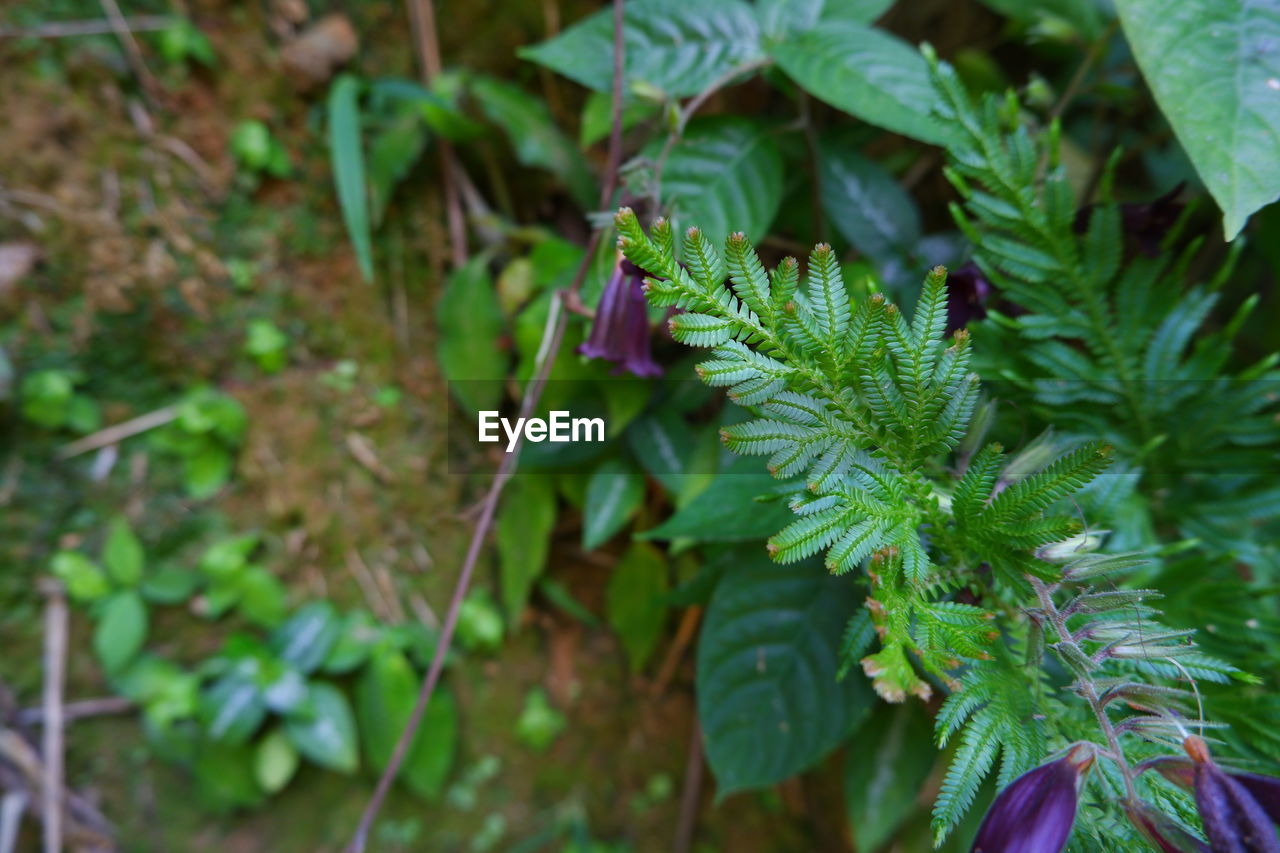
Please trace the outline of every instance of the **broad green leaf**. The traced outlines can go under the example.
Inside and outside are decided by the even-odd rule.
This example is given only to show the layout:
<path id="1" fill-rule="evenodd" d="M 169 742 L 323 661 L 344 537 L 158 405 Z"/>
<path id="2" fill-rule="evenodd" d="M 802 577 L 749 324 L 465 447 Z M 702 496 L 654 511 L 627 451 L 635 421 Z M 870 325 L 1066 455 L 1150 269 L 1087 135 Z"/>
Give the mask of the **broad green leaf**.
<path id="1" fill-rule="evenodd" d="M 207 735 L 213 740 L 230 744 L 242 744 L 248 741 L 260 725 L 266 714 L 266 706 L 261 688 L 250 674 L 238 670 L 227 674 L 212 684 L 201 697 L 201 717 L 204 722 Z"/>
<path id="2" fill-rule="evenodd" d="M 726 237 L 732 232 L 743 231 L 751 241 L 763 237 L 773 222 L 781 202 L 783 185 L 783 160 L 775 139 L 769 131 L 746 119 L 717 117 L 691 121 L 682 138 L 671 150 L 662 172 L 662 198 L 671 207 L 680 227 L 698 226 L 715 247 L 723 247 Z M 656 157 L 659 145 L 649 150 Z"/>
<path id="3" fill-rule="evenodd" d="M 795 519 L 785 502 L 776 500 L 766 503 L 755 502 L 757 497 L 776 493 L 778 483 L 770 475 L 759 471 L 758 461 L 743 457 L 735 460 L 732 466 L 663 523 L 638 535 L 644 539 L 667 540 L 688 537 L 704 542 L 735 542 L 766 539 Z"/>
<path id="4" fill-rule="evenodd" d="M 377 771 L 384 769 L 412 712 L 420 686 L 421 679 L 400 651 L 384 647 L 374 653 L 356 685 L 356 708 L 362 745 L 370 766 Z M 457 711 L 452 695 L 443 686 L 437 685 L 399 774 L 399 779 L 421 796 L 432 800 L 440 795 L 452 764 L 457 736 Z"/>
<path id="5" fill-rule="evenodd" d="M 272 634 L 271 647 L 282 661 L 291 664 L 304 674 L 312 673 L 326 658 L 342 631 L 342 623 L 329 601 L 320 601 L 307 604 L 300 608 Z"/>
<path id="6" fill-rule="evenodd" d="M 1280 136 L 1280 34 L 1280 3 L 1248 0 L 1180 0 L 1176 4 L 1154 0 L 1118 0 L 1117 7 L 1127 39 L 1161 109 L 1206 186 L 1223 211 L 1225 238 L 1234 240 L 1251 214 L 1280 197 L 1280 159 L 1277 155 L 1277 140 Z"/>
<path id="7" fill-rule="evenodd" d="M 625 72 L 626 89 L 655 88 L 674 98 L 693 95 L 734 68 L 761 59 L 758 28 L 753 8 L 740 0 L 631 0 L 624 9 Z M 540 63 L 592 90 L 610 92 L 613 78 L 613 12 L 606 8 L 571 26 L 555 38 L 519 51 L 521 57 Z"/>
<path id="8" fill-rule="evenodd" d="M 111 586 L 105 573 L 85 555 L 77 551 L 63 550 L 55 553 L 50 563 L 50 571 L 64 584 L 71 599 L 79 603 L 91 603 L 105 597 L 111 590 Z"/>
<path id="9" fill-rule="evenodd" d="M 916 808 L 916 798 L 937 758 L 932 736 L 932 722 L 921 703 L 910 702 L 903 704 L 879 704 L 865 724 L 860 727 L 846 746 L 844 766 L 845 801 L 856 850 L 877 850 L 892 837 L 895 831 Z"/>
<path id="10" fill-rule="evenodd" d="M 332 171 L 343 220 L 356 255 L 362 276 L 368 283 L 374 278 L 370 216 L 365 171 L 365 162 L 361 136 L 359 98 L 360 82 L 350 74 L 342 74 L 332 84 L 328 98 L 328 138 Z"/>
<path id="11" fill-rule="evenodd" d="M 633 671 L 640 671 L 652 655 L 661 637 L 666 618 L 665 594 L 668 588 L 668 567 L 661 551 L 646 543 L 635 543 L 624 555 L 611 574 L 606 595 L 608 622 L 620 638 Z"/>
<path id="12" fill-rule="evenodd" d="M 767 38 L 778 38 L 797 31 L 808 31 L 828 24 L 833 21 L 848 21 L 856 23 L 870 23 L 883 14 L 892 4 L 894 0 L 759 0 L 756 7 L 761 29 Z"/>
<path id="13" fill-rule="evenodd" d="M 308 686 L 305 678 L 299 671 L 277 659 L 263 660 L 257 680 L 261 688 L 264 702 L 269 709 L 277 713 L 286 714 L 305 709 L 309 700 Z"/>
<path id="14" fill-rule="evenodd" d="M 495 410 L 502 395 L 502 386 L 510 359 L 499 345 L 504 323 L 494 284 L 486 268 L 486 259 L 482 256 L 473 259 L 450 275 L 437 307 L 437 321 L 440 332 L 438 355 L 440 365 L 452 393 L 469 417 L 476 417 L 480 410 Z"/>
<path id="15" fill-rule="evenodd" d="M 359 766 L 355 721 L 348 701 L 339 689 L 329 683 L 313 682 L 310 686 L 309 713 L 287 717 L 284 726 L 288 739 L 304 757 L 316 764 L 343 773 L 354 772 Z"/>
<path id="16" fill-rule="evenodd" d="M 924 59 L 914 48 L 883 31 L 848 21 L 829 23 L 815 30 L 793 34 L 771 47 L 771 52 L 781 68 L 805 90 L 824 101 L 867 122 L 924 142 L 938 143 L 942 142 L 942 131 L 930 115 L 930 105 L 935 97 Z"/>
<path id="17" fill-rule="evenodd" d="M 624 526 L 642 502 L 645 488 L 645 476 L 625 461 L 618 459 L 610 459 L 598 466 L 589 480 L 586 494 L 582 535 L 583 549 L 592 550 L 608 540 Z"/>
<path id="18" fill-rule="evenodd" d="M 505 132 L 520 162 L 525 165 L 547 169 L 560 178 L 578 203 L 589 208 L 598 202 L 594 181 L 581 154 L 569 138 L 564 135 L 556 125 L 547 106 L 538 98 L 516 86 L 492 77 L 477 76 L 471 83 L 470 90 L 485 115 Z"/>
<path id="19" fill-rule="evenodd" d="M 138 653 L 146 638 L 148 627 L 148 617 L 146 605 L 137 591 L 127 590 L 116 593 L 102 603 L 93 639 L 95 651 L 105 670 L 109 673 L 117 672 Z"/>
<path id="20" fill-rule="evenodd" d="M 269 794 L 277 793 L 285 787 L 294 775 L 299 764 L 299 753 L 281 729 L 275 729 L 263 738 L 255 747 L 254 762 L 255 778 L 260 787 Z"/>
<path id="21" fill-rule="evenodd" d="M 108 573 L 117 584 L 124 587 L 134 587 L 141 581 L 145 558 L 142 546 L 126 519 L 122 517 L 116 517 L 110 522 L 106 540 L 103 547 L 102 562 Z"/>
<path id="22" fill-rule="evenodd" d="M 922 236 L 921 218 L 915 202 L 900 186 L 894 177 L 879 164 L 859 154 L 855 148 L 834 138 L 826 138 L 820 145 L 820 183 L 822 202 L 830 220 L 849 242 L 865 255 L 878 262 L 913 253 Z"/>
<path id="23" fill-rule="evenodd" d="M 846 578 L 831 577 L 814 560 L 787 566 L 774 565 L 760 549 L 750 549 L 726 569 L 710 602 L 700 636 L 697 664 L 698 715 L 702 723 L 708 761 L 716 777 L 721 798 L 735 791 L 771 785 L 813 765 L 839 744 L 870 709 L 874 697 L 865 679 L 857 677 L 836 681 L 841 633 L 849 614 L 861 605 L 858 587 Z"/>
<path id="24" fill-rule="evenodd" d="M 544 571 L 549 548 L 549 539 L 556 515 L 556 495 L 554 479 L 551 475 L 524 474 L 515 476 L 507 485 L 498 519 L 496 534 L 500 568 L 503 606 L 513 627 L 517 624 L 534 584 Z"/>
<path id="25" fill-rule="evenodd" d="M 415 81 L 391 77 L 380 77 L 369 82 L 370 104 L 393 102 L 412 104 L 430 129 L 441 136 L 455 142 L 465 142 L 484 134 L 484 126 L 463 114 L 457 103 L 462 87 L 462 73 L 446 70 L 434 78 L 432 87 L 440 91 L 428 90 Z"/>

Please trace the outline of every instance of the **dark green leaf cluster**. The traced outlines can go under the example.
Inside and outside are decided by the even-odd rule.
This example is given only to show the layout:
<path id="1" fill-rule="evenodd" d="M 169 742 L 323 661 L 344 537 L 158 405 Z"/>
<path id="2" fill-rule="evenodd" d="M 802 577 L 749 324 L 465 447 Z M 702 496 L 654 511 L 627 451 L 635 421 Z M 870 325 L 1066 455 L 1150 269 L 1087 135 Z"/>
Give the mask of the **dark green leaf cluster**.
<path id="1" fill-rule="evenodd" d="M 1058 124 L 1033 132 L 1016 99 L 988 96 L 975 106 L 951 67 L 935 62 L 936 113 L 948 127 L 948 175 L 964 202 L 953 206 L 954 217 L 974 247 L 974 258 L 1007 302 L 1026 311 L 1013 318 L 998 315 L 975 333 L 1002 355 L 999 370 L 1049 422 L 1078 434 L 1100 437 L 1116 446 L 1123 461 L 1142 466 L 1148 489 L 1168 490 L 1168 497 L 1152 511 L 1156 524 L 1172 520 L 1184 535 L 1201 537 L 1222 552 L 1234 552 L 1256 567 L 1272 570 L 1279 564 L 1273 548 L 1249 546 L 1259 538 L 1258 521 L 1280 517 L 1280 488 L 1271 475 L 1280 443 L 1274 354 L 1244 369 L 1231 369 L 1234 338 L 1259 301 L 1256 293 L 1216 327 L 1208 323 L 1237 253 L 1233 251 L 1210 281 L 1184 287 L 1202 248 L 1202 239 L 1181 240 L 1181 226 L 1173 228 L 1156 257 L 1127 248 L 1120 207 L 1110 197 L 1110 168 L 1103 177 L 1099 204 L 1081 209 L 1060 156 Z"/>

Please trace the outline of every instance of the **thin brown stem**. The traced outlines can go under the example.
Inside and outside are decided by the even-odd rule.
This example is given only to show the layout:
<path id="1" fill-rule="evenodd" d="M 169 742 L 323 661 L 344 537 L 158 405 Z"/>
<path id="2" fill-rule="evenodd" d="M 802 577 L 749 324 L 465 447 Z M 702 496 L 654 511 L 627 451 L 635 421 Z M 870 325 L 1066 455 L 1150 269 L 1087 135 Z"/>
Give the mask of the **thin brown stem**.
<path id="1" fill-rule="evenodd" d="M 60 582 L 50 581 L 43 586 L 46 597 L 44 655 L 43 716 L 45 723 L 42 735 L 44 770 L 41 798 L 44 832 L 44 850 L 48 853 L 59 853 L 62 849 L 63 789 L 63 694 L 65 677 L 68 618 L 65 595 Z"/>
<path id="2" fill-rule="evenodd" d="M 440 161 L 450 240 L 451 261 L 455 268 L 466 264 L 468 253 L 466 234 L 466 223 L 457 184 L 457 174 L 461 169 L 450 141 L 441 137 L 439 143 Z M 429 87 L 432 80 L 442 68 L 433 0 L 407 0 L 407 6 L 421 64 L 421 75 L 424 85 Z"/>
<path id="3" fill-rule="evenodd" d="M 1082 697 L 1086 700 L 1097 721 L 1113 760 L 1121 772 L 1129 798 L 1134 801 L 1137 797 L 1133 770 L 1129 765 L 1119 741 L 1118 735 L 1101 700 L 1096 686 L 1087 674 L 1079 672 L 1077 682 Z M 1052 596 L 1058 585 L 1048 585 L 1036 578 L 1028 576 L 1029 580 L 1037 594 L 1041 610 L 1058 636 L 1058 646 L 1072 646 L 1076 654 L 1072 656 L 1079 661 L 1089 657 L 1083 648 L 1079 646 L 1067 625 L 1067 617 L 1057 608 Z"/>
<path id="4" fill-rule="evenodd" d="M 105 13 L 112 31 L 120 41 L 128 62 L 148 99 L 154 100 L 160 94 L 160 86 L 145 63 L 141 50 L 130 28 L 130 24 L 121 11 L 116 0 L 100 0 L 100 4 Z"/>
<path id="5" fill-rule="evenodd" d="M 112 21 L 101 19 L 73 21 L 53 22 L 29 28 L 7 27 L 0 27 L 0 39 L 45 38 L 60 38 L 107 34 L 114 34 L 117 28 Z M 177 23 L 178 19 L 171 16 L 151 15 L 124 18 L 127 28 L 134 32 L 148 32 L 169 29 Z"/>
<path id="6" fill-rule="evenodd" d="M 515 471 L 519 460 L 522 436 L 517 436 L 516 443 L 503 460 L 484 498 L 426 677 L 422 683 L 412 712 L 397 740 L 395 747 L 346 849 L 347 853 L 363 853 L 374 822 L 408 752 L 441 675 L 457 624 L 461 606 L 466 596 L 474 570 L 494 520 L 503 489 Z M 567 293 L 576 293 L 581 286 L 601 236 L 595 231 L 569 288 L 553 301 L 536 360 L 534 377 L 526 387 L 520 406 L 520 417 L 527 418 L 533 413 L 549 376 L 566 329 L 568 312 L 563 309 Z M 606 174 L 602 191 L 602 206 L 607 203 L 616 185 L 621 141 L 619 100 L 621 77 L 619 73 L 614 86 L 615 101 L 613 113 L 614 125 L 609 156 L 610 172 Z M 615 51 L 621 53 L 624 45 L 621 29 L 623 0 L 615 0 Z M 615 68 L 622 67 L 622 58 L 615 58 Z"/>

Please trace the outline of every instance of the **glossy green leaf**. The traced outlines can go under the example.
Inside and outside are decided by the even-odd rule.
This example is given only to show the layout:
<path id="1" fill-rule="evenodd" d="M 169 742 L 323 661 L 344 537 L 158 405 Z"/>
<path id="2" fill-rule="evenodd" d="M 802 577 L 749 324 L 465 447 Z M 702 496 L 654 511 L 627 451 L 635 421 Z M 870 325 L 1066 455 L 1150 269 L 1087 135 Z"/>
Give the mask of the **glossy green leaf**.
<path id="1" fill-rule="evenodd" d="M 865 724 L 860 727 L 845 747 L 844 786 L 846 807 L 857 850 L 876 850 L 883 846 L 907 817 L 917 808 L 917 797 L 937 758 L 932 736 L 933 724 L 922 703 L 910 702 L 903 704 L 879 703 Z"/>
<path id="2" fill-rule="evenodd" d="M 640 505 L 644 497 L 645 485 L 645 476 L 625 461 L 618 459 L 610 459 L 598 466 L 589 479 L 585 500 L 582 539 L 583 548 L 591 551 L 620 531 Z"/>
<path id="3" fill-rule="evenodd" d="M 302 755 L 317 765 L 343 773 L 355 772 L 359 765 L 355 720 L 347 699 L 337 687 L 323 682 L 313 682 L 310 686 L 309 713 L 287 717 L 284 724 L 286 736 Z"/>
<path id="4" fill-rule="evenodd" d="M 146 606 L 141 597 L 136 591 L 129 590 L 116 593 L 103 601 L 92 641 L 99 660 L 108 673 L 118 671 L 139 652 L 146 638 L 148 627 L 148 615 Z"/>
<path id="5" fill-rule="evenodd" d="M 586 161 L 573 143 L 557 126 L 548 108 L 540 99 L 517 86 L 495 78 L 478 76 L 471 82 L 470 90 L 484 114 L 505 132 L 520 162 L 524 165 L 547 169 L 560 178 L 578 203 L 586 207 L 594 206 L 598 201 L 594 180 L 586 166 Z"/>
<path id="6" fill-rule="evenodd" d="M 732 69 L 761 58 L 758 27 L 753 8 L 740 0 L 631 0 L 624 9 L 625 66 L 624 75 L 629 91 L 639 87 L 655 88 L 675 97 L 695 94 Z M 606 8 L 571 26 L 555 38 L 519 51 L 521 57 L 535 61 L 595 91 L 611 91 L 613 76 L 613 12 Z"/>
<path id="7" fill-rule="evenodd" d="M 717 117 L 692 121 L 683 137 L 671 150 L 662 173 L 663 201 L 672 207 L 673 216 L 681 227 L 697 225 L 715 246 L 723 247 L 725 239 L 731 232 L 742 231 L 752 240 L 762 238 L 772 224 L 781 202 L 783 185 L 783 160 L 776 141 L 769 131 L 746 119 Z"/>
<path id="8" fill-rule="evenodd" d="M 258 547 L 259 539 L 258 534 L 243 534 L 217 541 L 206 549 L 202 555 L 198 564 L 199 569 L 211 577 L 227 577 L 238 572 L 247 562 L 249 555 Z"/>
<path id="9" fill-rule="evenodd" d="M 207 688 L 201 698 L 201 717 L 205 724 L 205 730 L 211 739 L 228 744 L 243 744 L 249 740 L 261 724 L 266 714 L 266 706 L 261 688 L 248 673 L 238 670 L 227 674 Z"/>
<path id="10" fill-rule="evenodd" d="M 328 97 L 328 137 L 331 167 L 343 220 L 356 255 L 361 274 L 366 281 L 372 281 L 374 276 L 372 252 L 371 224 L 366 181 L 365 159 L 362 145 L 359 102 L 360 82 L 350 74 L 342 74 L 332 84 Z"/>
<path id="11" fill-rule="evenodd" d="M 943 133 L 929 113 L 934 96 L 925 60 L 913 47 L 881 30 L 848 21 L 828 23 L 818 29 L 793 34 L 771 47 L 771 52 L 781 68 L 805 90 L 824 101 L 867 122 L 924 142 L 940 143 Z"/>
<path id="12" fill-rule="evenodd" d="M 1280 197 L 1280 159 L 1276 155 L 1276 142 L 1280 135 L 1280 53 L 1275 46 L 1280 40 L 1280 4 L 1247 0 L 1180 0 L 1176 4 L 1154 0 L 1118 0 L 1117 7 L 1127 39 L 1161 109 L 1200 176 L 1223 211 L 1226 238 L 1234 239 L 1252 213 Z"/>
<path id="13" fill-rule="evenodd" d="M 620 638 L 633 671 L 641 671 L 655 650 L 662 636 L 667 610 L 665 598 L 668 587 L 668 567 L 662 552 L 648 543 L 635 543 L 624 555 L 612 571 L 606 593 L 606 605 L 609 624 Z"/>
<path id="14" fill-rule="evenodd" d="M 342 623 L 329 601 L 320 601 L 307 604 L 300 608 L 272 634 L 271 646 L 282 661 L 291 664 L 304 674 L 312 673 L 326 658 L 342 631 Z"/>
<path id="15" fill-rule="evenodd" d="M 362 745 L 370 766 L 379 771 L 386 767 L 398 739 L 412 712 L 420 686 L 421 678 L 401 652 L 384 647 L 373 655 L 356 685 L 356 705 Z M 451 693 L 438 684 L 425 711 L 421 724 L 399 773 L 399 779 L 420 796 L 435 800 L 442 791 L 456 752 L 457 728 L 457 709 Z"/>
<path id="16" fill-rule="evenodd" d="M 505 326 L 495 287 L 486 267 L 486 259 L 482 256 L 473 259 L 450 275 L 437 307 L 437 322 L 440 332 L 438 358 L 451 392 L 469 417 L 476 417 L 480 410 L 496 410 L 503 392 L 502 387 L 510 360 L 498 343 Z"/>
<path id="17" fill-rule="evenodd" d="M 119 586 L 130 587 L 136 586 L 141 581 L 145 559 L 142 546 L 126 519 L 122 517 L 116 517 L 110 522 L 102 554 L 102 563 L 111 577 Z"/>
<path id="18" fill-rule="evenodd" d="M 340 674 L 352 671 L 365 662 L 371 649 L 378 641 L 382 634 L 381 626 L 366 610 L 356 610 L 347 614 L 343 620 L 341 632 L 337 640 L 331 648 L 323 664 L 323 671 L 330 674 Z"/>
<path id="19" fill-rule="evenodd" d="M 299 753 L 281 729 L 275 729 L 258 742 L 254 754 L 254 774 L 258 785 L 269 794 L 277 793 L 285 787 L 294 775 L 299 764 Z"/>
<path id="20" fill-rule="evenodd" d="M 832 224 L 863 254 L 876 261 L 884 261 L 914 252 L 922 236 L 920 213 L 914 201 L 884 167 L 858 153 L 856 149 L 836 138 L 826 138 L 821 143 L 819 173 L 822 204 Z"/>
<path id="21" fill-rule="evenodd" d="M 758 0 L 757 12 L 762 30 L 767 37 L 774 38 L 783 37 L 793 32 L 810 30 L 827 25 L 833 21 L 848 21 L 856 23 L 870 23 L 884 13 L 892 4 L 894 0 Z"/>
<path id="22" fill-rule="evenodd" d="M 503 606 L 512 625 L 517 624 L 534 584 L 544 571 L 549 549 L 549 539 L 556 515 L 556 492 L 553 476 L 538 474 L 516 475 L 506 487 L 497 524 L 496 537 L 500 568 Z"/>
<path id="23" fill-rule="evenodd" d="M 718 782 L 718 796 L 723 797 L 735 791 L 771 785 L 816 763 L 837 746 L 866 714 L 875 700 L 867 681 L 859 676 L 836 681 L 841 633 L 849 614 L 861 605 L 858 587 L 847 579 L 830 576 L 816 561 L 784 566 L 770 562 L 761 549 L 749 549 L 723 573 L 708 608 L 700 635 L 697 664 L 698 715 L 703 727 L 706 755 Z"/>

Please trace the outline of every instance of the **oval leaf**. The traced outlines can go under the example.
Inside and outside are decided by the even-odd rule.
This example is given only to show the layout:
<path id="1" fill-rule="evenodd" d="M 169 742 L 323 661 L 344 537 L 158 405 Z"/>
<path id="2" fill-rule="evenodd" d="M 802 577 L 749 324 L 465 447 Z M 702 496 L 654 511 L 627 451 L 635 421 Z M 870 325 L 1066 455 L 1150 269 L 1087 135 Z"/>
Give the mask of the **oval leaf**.
<path id="1" fill-rule="evenodd" d="M 1280 197 L 1280 159 L 1276 155 L 1276 141 L 1280 134 L 1280 44 L 1280 3 L 1239 0 L 1180 0 L 1176 4 L 1157 0 L 1119 0 L 1116 4 L 1127 39 L 1162 111 L 1205 184 L 1223 211 L 1225 236 L 1233 240 L 1252 213 Z"/>
<path id="2" fill-rule="evenodd" d="M 755 123 L 739 118 L 709 118 L 691 122 L 682 139 L 671 150 L 662 173 L 663 200 L 672 206 L 674 216 L 682 227 L 698 226 L 715 247 L 722 247 L 730 232 L 743 231 L 751 241 L 763 237 L 773 222 L 782 199 L 783 181 L 783 159 L 773 136 Z"/>
<path id="3" fill-rule="evenodd" d="M 752 7 L 739 0 L 631 0 L 624 9 L 624 75 L 629 91 L 639 86 L 655 87 L 670 96 L 679 97 L 695 94 L 732 69 L 761 57 L 758 28 Z M 588 88 L 603 92 L 611 91 L 613 76 L 613 11 L 606 9 L 587 17 L 551 40 L 518 51 L 521 57 L 542 64 Z"/>
<path id="4" fill-rule="evenodd" d="M 144 564 L 144 555 L 142 546 L 125 518 L 117 517 L 111 521 L 102 554 L 102 561 L 108 573 L 118 585 L 128 587 L 136 586 L 141 580 Z"/>
<path id="5" fill-rule="evenodd" d="M 928 112 L 934 97 L 925 60 L 914 48 L 883 31 L 849 21 L 840 21 L 824 25 L 818 29 L 794 34 L 773 46 L 771 52 L 781 68 L 804 89 L 827 103 L 867 122 L 924 142 L 938 143 L 942 142 L 942 130 Z"/>
<path id="6" fill-rule="evenodd" d="M 300 753 L 315 764 L 343 773 L 354 772 L 358 766 L 355 723 L 350 706 L 342 692 L 332 685 L 324 683 L 311 683 L 308 713 L 287 717 L 285 723 L 285 734 Z"/>
<path id="7" fill-rule="evenodd" d="M 697 699 L 708 761 L 717 779 L 720 798 L 739 790 L 768 786 L 815 764 L 840 743 L 870 709 L 874 694 L 861 676 L 837 681 L 840 636 L 846 617 L 860 605 L 856 586 L 847 579 L 831 577 L 814 561 L 784 567 L 770 562 L 761 549 L 753 548 L 725 571 L 710 602 L 700 637 L 697 666 Z"/>
<path id="8" fill-rule="evenodd" d="M 305 605 L 297 611 L 272 635 L 271 646 L 281 660 L 292 665 L 305 675 L 313 672 L 326 658 L 330 650 L 342 632 L 342 621 L 328 601 L 319 601 Z"/>
<path id="9" fill-rule="evenodd" d="M 603 463 L 594 471 L 588 483 L 585 502 L 582 536 L 584 549 L 591 550 L 608 540 L 624 526 L 639 506 L 644 496 L 644 476 L 622 460 L 612 459 Z"/>
<path id="10" fill-rule="evenodd" d="M 117 672 L 135 656 L 142 647 L 148 628 L 148 617 L 146 605 L 138 593 L 131 590 L 117 593 L 104 602 L 94 634 L 94 647 L 100 661 L 108 673 Z"/>

